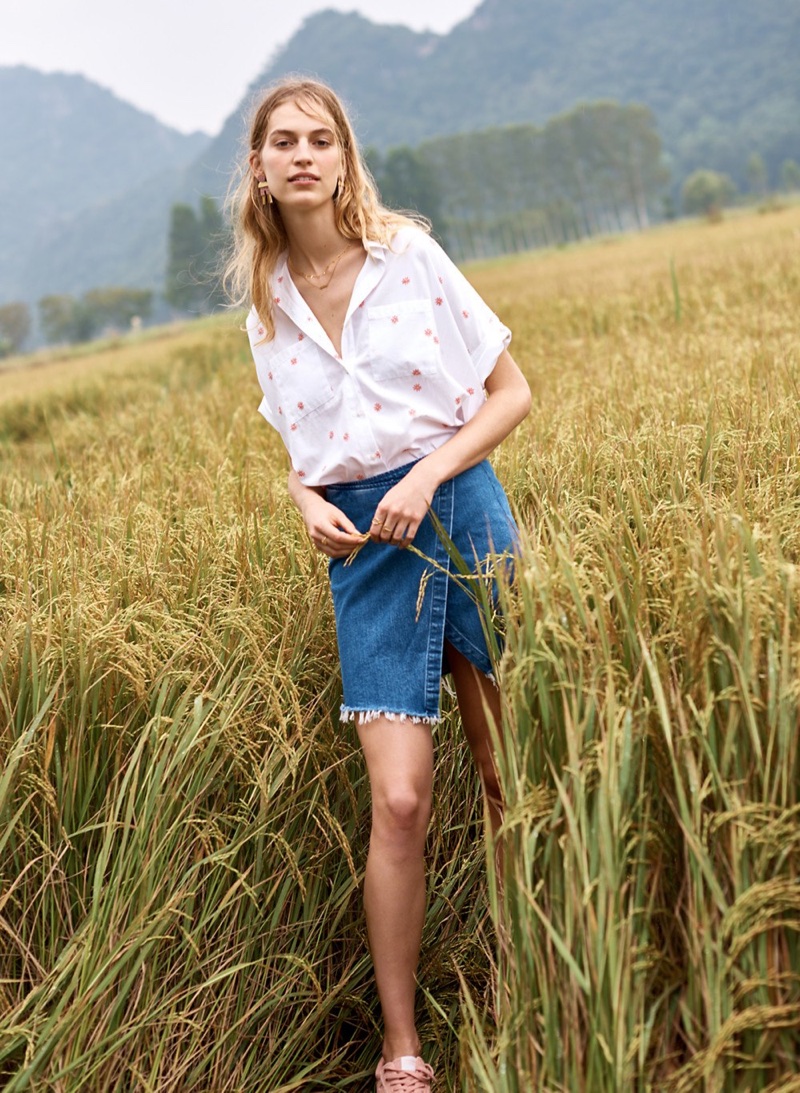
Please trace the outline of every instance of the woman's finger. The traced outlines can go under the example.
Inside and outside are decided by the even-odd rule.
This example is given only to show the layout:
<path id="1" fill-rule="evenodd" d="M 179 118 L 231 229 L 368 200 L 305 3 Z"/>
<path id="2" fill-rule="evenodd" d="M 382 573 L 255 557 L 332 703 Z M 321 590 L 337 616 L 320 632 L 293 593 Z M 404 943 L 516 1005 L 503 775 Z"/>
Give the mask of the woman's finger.
<path id="1" fill-rule="evenodd" d="M 344 513 L 332 506 L 331 507 L 332 511 L 333 523 L 343 531 L 351 535 L 361 535 L 360 531 Z"/>

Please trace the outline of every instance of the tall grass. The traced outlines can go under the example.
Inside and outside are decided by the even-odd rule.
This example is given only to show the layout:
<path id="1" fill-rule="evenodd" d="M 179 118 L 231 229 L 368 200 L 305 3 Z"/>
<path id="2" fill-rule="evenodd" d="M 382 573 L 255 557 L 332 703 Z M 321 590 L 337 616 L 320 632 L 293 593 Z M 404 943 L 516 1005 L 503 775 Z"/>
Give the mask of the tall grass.
<path id="1" fill-rule="evenodd" d="M 507 799 L 502 877 L 485 868 L 480 794 L 449 698 L 437 738 L 436 802 L 430 835 L 430 901 L 421 968 L 421 1032 L 444 1089 L 495 1091 L 781 1091 L 799 1089 L 798 583 L 800 544 L 797 401 L 800 214 L 673 230 L 474 270 L 474 278 L 515 331 L 515 352 L 535 390 L 534 414 L 496 461 L 525 525 L 525 549 L 507 605 L 501 773 Z M 325 574 L 285 496 L 283 454 L 254 414 L 258 394 L 241 335 L 230 322 L 56 366 L 0 377 L 0 748 L 0 1076 L 9 1091 L 312 1091 L 368 1089 L 380 1042 L 359 890 L 368 834 L 369 792 L 353 732 L 338 725 L 339 679 Z"/>
<path id="2" fill-rule="evenodd" d="M 756 258 L 750 247 L 708 280 L 706 301 L 697 275 L 680 334 L 671 333 L 665 307 L 657 326 L 651 285 L 631 286 L 626 307 L 597 293 L 587 305 L 583 337 L 592 365 L 567 366 L 561 380 L 572 406 L 534 422 L 527 452 L 515 461 L 529 481 L 529 532 L 516 585 L 506 599 L 509 630 L 504 677 L 506 708 L 500 756 L 506 799 L 504 885 L 491 887 L 500 972 L 497 1028 L 467 990 L 462 1048 L 468 1088 L 504 1091 L 565 1090 L 783 1091 L 800 1088 L 800 810 L 798 556 L 800 477 L 797 414 L 797 319 L 791 305 L 800 263 L 781 246 Z M 588 399 L 573 371 L 593 388 Z"/>

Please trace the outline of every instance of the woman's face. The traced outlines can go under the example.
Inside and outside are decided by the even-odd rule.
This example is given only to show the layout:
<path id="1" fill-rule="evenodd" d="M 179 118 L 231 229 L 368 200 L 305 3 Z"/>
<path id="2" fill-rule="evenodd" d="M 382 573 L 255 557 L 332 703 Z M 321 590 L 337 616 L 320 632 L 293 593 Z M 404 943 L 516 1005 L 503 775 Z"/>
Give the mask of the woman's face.
<path id="1" fill-rule="evenodd" d="M 327 116 L 314 112 L 314 108 L 290 100 L 276 107 L 270 116 L 266 136 L 261 149 L 251 153 L 250 164 L 257 176 L 266 178 L 273 198 L 287 208 L 313 208 L 331 200 L 342 170 L 342 159 L 332 120 Z"/>

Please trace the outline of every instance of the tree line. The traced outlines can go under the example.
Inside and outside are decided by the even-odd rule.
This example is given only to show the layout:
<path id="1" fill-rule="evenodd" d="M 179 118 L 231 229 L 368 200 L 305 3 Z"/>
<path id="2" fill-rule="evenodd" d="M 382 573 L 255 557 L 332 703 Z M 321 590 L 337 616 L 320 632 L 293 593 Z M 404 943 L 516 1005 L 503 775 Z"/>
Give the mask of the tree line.
<path id="1" fill-rule="evenodd" d="M 420 161 L 435 180 L 440 197 L 439 218 L 446 242 L 457 257 L 470 258 L 555 245 L 595 234 L 647 226 L 669 180 L 654 116 L 648 107 L 607 102 L 582 104 L 540 126 L 527 124 L 511 125 L 424 142 L 416 151 Z"/>
<path id="2" fill-rule="evenodd" d="M 454 256 L 461 260 L 561 244 L 592 235 L 646 227 L 652 219 L 672 218 L 677 212 L 677 201 L 685 214 L 712 213 L 735 201 L 739 189 L 728 175 L 704 169 L 692 172 L 678 192 L 671 185 L 654 116 L 646 106 L 600 102 L 582 104 L 542 126 L 511 125 L 424 142 L 416 148 L 398 147 L 384 155 L 369 151 L 368 162 L 386 204 L 424 212 Z M 748 157 L 744 171 L 750 198 L 764 199 L 773 187 L 764 159 L 757 152 Z M 800 191 L 800 165 L 788 158 L 780 169 L 777 187 L 788 193 Z"/>
<path id="3" fill-rule="evenodd" d="M 222 216 L 212 197 L 202 197 L 197 211 L 185 204 L 176 204 L 171 211 L 164 299 L 171 309 L 182 314 L 204 314 L 220 308 L 225 302 L 218 269 L 225 238 L 225 230 Z M 38 300 L 38 329 L 43 340 L 49 344 L 73 344 L 90 340 L 106 331 L 124 331 L 150 318 L 158 301 L 153 290 L 112 286 L 93 289 L 78 297 L 68 294 L 50 294 Z M 0 358 L 22 351 L 31 335 L 35 321 L 31 308 L 25 301 L 14 301 L 0 306 Z"/>
<path id="4" fill-rule="evenodd" d="M 709 169 L 697 169 L 685 180 L 681 192 L 683 211 L 689 214 L 702 214 L 713 217 L 736 198 L 738 190 L 734 181 L 728 174 Z M 765 199 L 770 192 L 770 179 L 765 161 L 759 153 L 754 153 L 747 159 L 746 176 L 750 195 L 758 199 Z M 780 172 L 780 188 L 784 193 L 800 192 L 800 166 L 792 158 L 783 162 Z"/>
<path id="5" fill-rule="evenodd" d="M 675 202 L 653 113 L 642 105 L 595 102 L 580 105 L 540 126 L 518 123 L 426 141 L 415 148 L 403 146 L 382 153 L 370 148 L 365 155 L 384 202 L 392 208 L 416 210 L 429 218 L 437 235 L 458 260 L 562 244 L 592 235 L 646 227 L 652 219 L 675 215 Z M 229 234 L 221 212 L 213 197 L 203 196 L 197 209 L 183 203 L 173 205 L 170 216 L 163 300 L 182 314 L 209 313 L 225 305 L 219 273 Z M 54 294 L 39 301 L 39 327 L 47 342 L 74 342 L 88 339 L 107 329 L 127 329 L 136 316 L 145 321 L 151 314 L 154 298 L 152 291 L 113 287 L 93 290 L 79 298 Z M 737 187 L 728 175 L 701 168 L 684 181 L 679 197 L 684 213 L 712 215 L 736 198 Z M 0 307 L 0 357 L 22 349 L 33 325 L 28 304 L 15 302 Z M 745 172 L 751 196 L 764 197 L 771 188 L 765 160 L 756 152 L 748 158 Z M 778 185 L 787 192 L 800 190 L 800 166 L 793 160 L 783 162 Z"/>
<path id="6" fill-rule="evenodd" d="M 51 294 L 40 299 L 38 303 L 39 326 L 44 340 L 49 343 L 76 343 L 89 340 L 106 331 L 128 330 L 137 320 L 144 321 L 151 315 L 154 296 L 152 290 L 111 286 L 93 289 L 78 297 L 68 294 Z M 31 333 L 33 322 L 30 306 L 21 300 L 0 306 L 0 358 L 22 350 Z"/>

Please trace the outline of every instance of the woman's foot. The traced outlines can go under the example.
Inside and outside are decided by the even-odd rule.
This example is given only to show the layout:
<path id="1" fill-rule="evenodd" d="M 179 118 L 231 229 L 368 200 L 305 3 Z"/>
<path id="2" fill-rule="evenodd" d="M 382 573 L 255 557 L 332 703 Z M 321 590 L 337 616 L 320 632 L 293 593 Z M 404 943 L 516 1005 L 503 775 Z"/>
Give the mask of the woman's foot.
<path id="1" fill-rule="evenodd" d="M 418 1056 L 402 1056 L 387 1062 L 381 1059 L 376 1072 L 376 1093 L 430 1093 L 434 1073 L 431 1067 Z"/>

